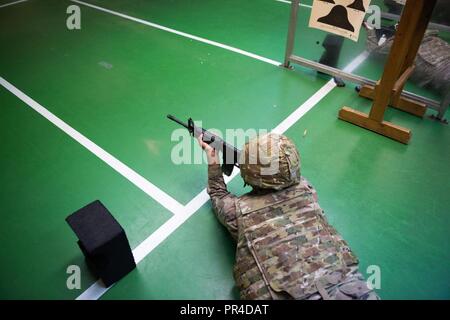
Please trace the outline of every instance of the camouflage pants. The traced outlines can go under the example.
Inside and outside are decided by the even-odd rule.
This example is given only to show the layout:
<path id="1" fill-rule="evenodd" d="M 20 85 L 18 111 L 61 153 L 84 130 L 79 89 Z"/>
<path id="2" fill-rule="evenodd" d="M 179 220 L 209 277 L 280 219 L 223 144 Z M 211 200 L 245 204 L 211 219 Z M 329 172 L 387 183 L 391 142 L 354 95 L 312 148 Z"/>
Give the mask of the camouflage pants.
<path id="1" fill-rule="evenodd" d="M 348 274 L 344 280 L 333 286 L 325 290 L 318 285 L 319 293 L 314 294 L 307 299 L 309 300 L 353 300 L 381 300 L 378 296 L 372 289 L 368 288 L 367 284 L 362 275 L 356 270 Z"/>
<path id="2" fill-rule="evenodd" d="M 308 300 L 380 300 L 377 294 L 367 286 L 367 282 L 365 281 L 363 276 L 359 273 L 357 268 L 353 267 L 351 271 L 347 273 L 343 280 L 337 280 L 343 277 L 339 274 L 332 274 L 329 279 L 335 279 L 330 282 L 337 284 L 330 286 L 329 280 L 326 289 L 320 283 L 322 282 L 316 282 L 316 289 L 319 291 L 301 299 Z M 293 300 L 294 298 L 285 292 L 276 292 L 270 289 L 270 287 L 263 287 L 262 290 L 264 294 L 257 297 L 257 299 Z M 253 298 L 245 297 L 241 296 L 241 299 L 255 299 Z"/>

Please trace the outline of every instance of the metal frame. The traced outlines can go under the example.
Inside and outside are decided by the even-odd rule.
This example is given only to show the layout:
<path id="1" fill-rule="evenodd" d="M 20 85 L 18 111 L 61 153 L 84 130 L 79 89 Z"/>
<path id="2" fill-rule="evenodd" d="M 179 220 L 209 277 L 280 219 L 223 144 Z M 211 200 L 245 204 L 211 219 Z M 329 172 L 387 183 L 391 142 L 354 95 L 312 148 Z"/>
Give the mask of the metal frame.
<path id="1" fill-rule="evenodd" d="M 438 119 L 443 120 L 444 118 L 444 116 L 448 108 L 448 106 L 450 103 L 450 91 L 449 91 L 444 98 L 440 106 L 439 112 L 437 116 Z"/>
<path id="2" fill-rule="evenodd" d="M 291 68 L 291 62 L 329 75 L 334 77 L 338 77 L 353 83 L 361 85 L 369 85 L 374 86 L 376 85 L 376 81 L 335 68 L 327 66 L 311 60 L 309 60 L 293 54 L 295 38 L 300 0 L 291 0 L 291 11 L 288 32 L 285 55 L 285 58 L 283 66 L 287 68 Z M 440 102 L 406 91 L 403 91 L 401 96 L 407 98 L 423 103 L 428 107 L 437 111 L 438 113 L 437 118 L 442 119 L 447 111 L 450 101 L 450 93 Z"/>

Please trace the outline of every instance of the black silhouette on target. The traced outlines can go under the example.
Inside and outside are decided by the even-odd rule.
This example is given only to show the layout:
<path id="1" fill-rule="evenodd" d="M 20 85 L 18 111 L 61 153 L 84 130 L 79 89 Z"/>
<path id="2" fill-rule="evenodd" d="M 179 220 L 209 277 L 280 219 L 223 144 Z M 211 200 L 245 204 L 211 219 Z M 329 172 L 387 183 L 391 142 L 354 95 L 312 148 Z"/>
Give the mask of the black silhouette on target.
<path id="1" fill-rule="evenodd" d="M 364 5 L 363 0 L 355 0 L 353 3 L 346 7 L 361 11 L 365 12 L 366 11 Z"/>
<path id="2" fill-rule="evenodd" d="M 336 3 L 332 0 L 321 0 L 320 1 L 334 4 Z"/>
<path id="3" fill-rule="evenodd" d="M 320 18 L 319 17 L 318 22 L 319 22 L 330 25 L 353 32 L 355 31 L 354 27 L 352 25 L 349 21 L 347 11 L 345 7 L 340 5 L 335 5 L 332 9 L 328 15 Z"/>

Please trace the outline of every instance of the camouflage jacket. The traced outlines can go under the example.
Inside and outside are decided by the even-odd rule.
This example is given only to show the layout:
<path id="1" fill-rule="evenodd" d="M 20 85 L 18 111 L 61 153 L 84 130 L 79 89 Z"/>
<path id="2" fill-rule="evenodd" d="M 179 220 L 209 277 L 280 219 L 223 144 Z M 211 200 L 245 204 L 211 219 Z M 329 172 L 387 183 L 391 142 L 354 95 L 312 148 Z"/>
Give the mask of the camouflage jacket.
<path id="1" fill-rule="evenodd" d="M 347 272 L 359 262 L 346 243 L 328 222 L 317 201 L 316 191 L 304 178 L 297 184 L 279 191 L 251 192 L 238 198 L 229 193 L 224 182 L 220 165 L 210 165 L 208 169 L 208 192 L 211 198 L 214 211 L 220 222 L 226 227 L 237 242 L 236 262 L 234 268 L 234 276 L 242 299 L 303 299 L 339 283 Z"/>

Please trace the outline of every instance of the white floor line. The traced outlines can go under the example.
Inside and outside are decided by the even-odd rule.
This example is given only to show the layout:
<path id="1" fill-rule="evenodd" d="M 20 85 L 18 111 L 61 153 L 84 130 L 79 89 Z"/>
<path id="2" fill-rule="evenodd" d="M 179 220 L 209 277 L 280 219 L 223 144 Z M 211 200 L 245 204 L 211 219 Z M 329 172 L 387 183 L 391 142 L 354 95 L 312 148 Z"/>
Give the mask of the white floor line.
<path id="1" fill-rule="evenodd" d="M 308 5 L 300 3 L 300 4 L 298 5 L 303 7 L 310 8 L 311 10 L 312 6 L 310 5 Z M 276 0 L 276 1 L 284 3 L 291 4 L 291 1 L 283 0 Z"/>
<path id="2" fill-rule="evenodd" d="M 146 256 L 158 246 L 180 226 L 204 205 L 209 199 L 208 195 L 205 188 L 185 206 L 183 214 L 173 216 L 141 243 L 132 251 L 136 265 L 146 257 Z M 113 286 L 107 288 L 98 280 L 83 292 L 76 300 L 97 300 Z M 227 182 L 236 176 L 239 172 L 239 170 L 234 170 L 233 174 L 225 180 Z"/>
<path id="3" fill-rule="evenodd" d="M 133 255 L 137 264 L 141 261 L 207 202 L 209 198 L 205 188 L 185 206 L 181 204 L 101 148 L 36 102 L 0 76 L 0 84 L 52 123 L 101 159 L 147 194 L 176 215 L 167 221 L 133 250 Z M 278 66 L 282 63 L 229 46 L 162 26 L 140 19 L 132 17 L 77 0 L 71 1 L 133 21 L 218 47 L 234 52 L 274 65 Z M 310 98 L 272 131 L 283 133 L 312 108 L 336 86 L 331 79 Z M 99 280 L 82 293 L 76 300 L 97 300 L 112 287 L 105 288 Z M 350 72 L 356 68 L 367 57 L 362 55 L 343 70 Z M 239 170 L 235 170 L 232 176 L 225 179 L 227 183 L 239 174 Z M 3 5 L 0 8 L 23 2 L 29 0 L 22 0 Z M 280 2 L 291 2 L 280 0 L 276 0 Z M 311 6 L 301 4 L 301 6 L 307 7 Z"/>
<path id="4" fill-rule="evenodd" d="M 210 45 L 234 52 L 257 60 L 271 64 L 276 66 L 280 66 L 282 62 L 280 62 L 267 58 L 230 46 L 213 41 L 183 32 L 173 29 L 156 24 L 142 19 L 137 18 L 114 11 L 78 0 L 70 0 L 70 1 L 93 8 L 94 9 L 101 11 L 132 21 L 146 25 L 155 28 L 197 41 Z"/>
<path id="5" fill-rule="evenodd" d="M 370 53 L 368 51 L 364 51 L 359 55 L 349 64 L 343 69 L 344 72 L 351 73 L 355 70 L 369 57 Z"/>
<path id="6" fill-rule="evenodd" d="M 286 131 L 315 106 L 332 90 L 336 87 L 333 79 L 331 79 L 302 105 L 302 106 L 298 108 L 284 120 L 276 127 L 271 131 L 275 133 L 282 134 Z"/>
<path id="7" fill-rule="evenodd" d="M 100 280 L 96 281 L 92 285 L 76 298 L 76 300 L 97 300 L 113 286 L 114 286 L 114 284 L 109 287 L 105 288 L 103 284 Z"/>
<path id="8" fill-rule="evenodd" d="M 325 96 L 332 90 L 337 86 L 332 78 L 327 84 L 326 84 L 305 102 L 301 107 L 296 110 L 276 127 L 272 131 L 276 133 L 282 134 L 286 131 L 302 117 L 310 110 Z M 343 71 L 350 73 L 356 69 L 362 62 L 366 60 L 369 55 L 368 51 L 364 51 L 353 60 L 350 64 L 345 67 Z"/>
<path id="9" fill-rule="evenodd" d="M 184 206 L 157 187 L 120 161 L 67 124 L 35 101 L 3 78 L 0 76 L 0 85 L 5 88 L 29 106 L 79 143 L 94 154 L 136 186 L 148 195 L 174 214 L 182 214 L 184 210 Z"/>
<path id="10" fill-rule="evenodd" d="M 210 199 L 205 188 L 184 207 L 184 213 L 171 218 L 146 239 L 133 250 L 133 253 L 136 263 L 140 262 L 196 212 Z M 281 134 L 285 132 L 310 110 L 315 106 L 336 87 L 334 80 L 330 80 L 275 128 L 271 131 Z M 111 288 L 104 288 L 98 280 L 83 292 L 77 299 L 82 300 L 94 300 L 98 299 Z M 347 72 L 351 72 L 361 65 L 368 56 L 368 52 L 363 52 L 352 61 L 344 70 Z M 228 183 L 239 174 L 239 170 L 235 168 L 231 177 L 225 177 L 225 182 Z"/>
<path id="11" fill-rule="evenodd" d="M 2 5 L 0 5 L 0 8 L 4 8 L 5 7 L 10 6 L 21 3 L 29 0 L 20 0 L 18 1 L 17 1 L 9 3 Z"/>

